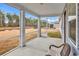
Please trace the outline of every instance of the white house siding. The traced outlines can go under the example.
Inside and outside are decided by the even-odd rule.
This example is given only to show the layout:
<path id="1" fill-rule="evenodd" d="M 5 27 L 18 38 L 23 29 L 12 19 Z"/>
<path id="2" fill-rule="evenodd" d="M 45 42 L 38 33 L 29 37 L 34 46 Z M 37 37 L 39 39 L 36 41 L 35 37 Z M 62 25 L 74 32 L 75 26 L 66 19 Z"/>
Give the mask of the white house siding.
<path id="1" fill-rule="evenodd" d="M 76 37 L 76 40 L 77 40 L 76 45 L 71 41 L 71 39 L 70 39 L 69 35 L 67 36 L 67 43 L 69 43 L 71 47 L 71 51 L 73 53 L 73 55 L 79 55 L 79 50 L 78 49 L 79 48 L 79 43 L 78 42 L 79 42 L 79 39 L 77 39 L 77 37 Z M 79 26 L 78 25 L 79 24 L 79 16 L 78 16 L 78 24 L 75 25 L 78 26 L 76 29 L 79 28 Z M 69 30 L 69 25 L 67 25 Z M 77 34 L 79 33 L 79 29 L 78 29 L 78 33 Z M 78 37 L 79 38 L 79 36 Z M 78 12 L 79 13 L 79 12 Z M 76 17 L 77 18 L 77 17 Z M 77 19 L 76 19 L 77 20 Z M 68 23 L 68 22 L 67 22 Z M 69 31 L 68 31 L 69 32 Z M 77 46 L 78 45 L 78 46 Z"/>
<path id="2" fill-rule="evenodd" d="M 77 45 L 74 44 L 69 37 L 69 33 L 68 35 L 69 31 L 69 29 L 68 20 L 67 22 L 67 24 L 66 22 L 67 26 L 66 29 L 67 27 L 66 31 L 67 37 L 66 38 L 66 42 L 70 44 L 71 48 L 71 52 L 73 52 L 70 54 L 74 55 L 72 54 L 77 55 L 79 55 L 79 38 L 78 40 L 79 36 L 79 7 L 77 13 L 78 13 L 77 26 L 77 35 L 78 33 L 77 38 L 77 42 L 76 43 Z M 62 37 L 63 42 L 64 40 L 64 16 L 62 15 L 60 22 L 60 30 Z M 67 18 L 66 20 L 67 20 L 69 19 Z M 65 8 L 66 8 L 66 7 L 65 6 Z M 67 16 L 68 17 L 68 14 Z"/>

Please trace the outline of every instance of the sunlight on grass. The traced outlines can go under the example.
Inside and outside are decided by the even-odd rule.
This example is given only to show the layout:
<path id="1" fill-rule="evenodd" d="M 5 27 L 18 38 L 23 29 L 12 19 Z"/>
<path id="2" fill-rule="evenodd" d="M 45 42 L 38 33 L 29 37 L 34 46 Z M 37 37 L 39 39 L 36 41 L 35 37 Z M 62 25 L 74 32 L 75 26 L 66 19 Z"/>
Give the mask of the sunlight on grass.
<path id="1" fill-rule="evenodd" d="M 60 32 L 48 32 L 47 36 L 48 35 L 50 37 L 57 38 L 61 38 Z"/>

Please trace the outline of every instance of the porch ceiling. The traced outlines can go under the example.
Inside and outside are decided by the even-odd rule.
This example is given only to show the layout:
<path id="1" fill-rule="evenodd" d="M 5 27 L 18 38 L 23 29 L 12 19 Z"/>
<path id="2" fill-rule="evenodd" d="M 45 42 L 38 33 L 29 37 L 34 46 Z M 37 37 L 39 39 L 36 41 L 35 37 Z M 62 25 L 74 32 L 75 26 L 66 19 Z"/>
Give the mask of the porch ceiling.
<path id="1" fill-rule="evenodd" d="M 11 3 L 9 4 L 20 9 L 23 9 L 28 12 L 37 16 L 59 16 L 62 12 L 64 8 L 65 4 L 66 3 L 20 3 L 16 4 L 18 3 L 13 4 Z"/>

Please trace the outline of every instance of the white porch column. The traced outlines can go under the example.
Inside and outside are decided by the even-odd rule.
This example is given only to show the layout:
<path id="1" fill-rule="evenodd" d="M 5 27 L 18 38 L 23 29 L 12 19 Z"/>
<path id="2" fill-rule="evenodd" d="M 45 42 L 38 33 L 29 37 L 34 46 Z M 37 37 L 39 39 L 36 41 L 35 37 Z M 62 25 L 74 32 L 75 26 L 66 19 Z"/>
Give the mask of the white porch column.
<path id="1" fill-rule="evenodd" d="M 24 20 L 25 15 L 24 17 L 25 14 L 23 10 L 21 10 L 20 13 L 20 21 L 19 19 L 20 23 L 20 47 L 24 47 L 25 45 L 25 18 Z"/>
<path id="2" fill-rule="evenodd" d="M 40 21 L 41 17 L 39 17 L 38 22 L 38 37 L 41 37 L 41 26 Z"/>
<path id="3" fill-rule="evenodd" d="M 48 22 L 46 25 L 46 35 L 48 32 Z"/>
<path id="4" fill-rule="evenodd" d="M 62 36 L 61 34 L 62 37 L 63 44 L 64 42 L 64 15 L 62 15 L 62 19 L 61 30 L 62 34 L 61 32 Z"/>

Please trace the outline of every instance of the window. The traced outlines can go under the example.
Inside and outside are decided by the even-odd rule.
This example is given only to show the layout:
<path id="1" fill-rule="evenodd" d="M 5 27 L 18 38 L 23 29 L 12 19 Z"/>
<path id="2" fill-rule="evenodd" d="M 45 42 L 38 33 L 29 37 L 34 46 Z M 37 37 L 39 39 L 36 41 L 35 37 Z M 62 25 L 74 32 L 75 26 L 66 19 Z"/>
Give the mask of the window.
<path id="1" fill-rule="evenodd" d="M 73 20 L 69 22 L 70 30 L 69 29 L 71 40 L 72 38 L 75 43 L 76 41 L 76 19 Z"/>
<path id="2" fill-rule="evenodd" d="M 76 44 L 76 4 L 74 3 L 70 4 L 68 4 L 68 15 L 69 27 L 69 36 L 72 42 Z"/>

